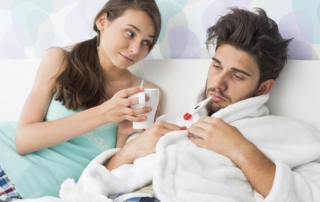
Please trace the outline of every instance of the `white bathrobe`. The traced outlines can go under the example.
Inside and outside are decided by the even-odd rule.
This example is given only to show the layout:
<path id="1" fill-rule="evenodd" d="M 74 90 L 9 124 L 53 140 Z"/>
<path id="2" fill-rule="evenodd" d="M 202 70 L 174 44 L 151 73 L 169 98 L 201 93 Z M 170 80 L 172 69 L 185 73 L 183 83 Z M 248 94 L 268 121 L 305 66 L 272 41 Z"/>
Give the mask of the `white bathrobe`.
<path id="1" fill-rule="evenodd" d="M 113 201 L 106 196 L 116 193 L 130 192 L 153 181 L 153 188 L 160 201 L 165 202 L 169 201 L 178 202 L 210 201 L 229 202 L 234 201 L 249 202 L 253 201 L 276 202 L 320 202 L 320 133 L 308 126 L 286 117 L 271 116 L 264 104 L 268 99 L 269 95 L 263 95 L 241 101 L 219 111 L 213 115 L 238 128 L 245 138 L 253 143 L 269 158 L 276 164 L 276 171 L 273 185 L 269 195 L 265 198 L 255 191 L 240 168 L 228 158 L 212 151 L 197 147 L 188 138 L 187 131 L 176 131 L 168 133 L 160 139 L 156 147 L 156 153 L 136 160 L 134 164 L 122 166 L 110 172 L 102 164 L 116 153 L 118 149 L 109 150 L 96 157 L 86 168 L 76 184 L 71 178 L 62 183 L 60 194 L 62 201 L 102 201 Z M 176 124 L 190 126 L 193 121 L 184 121 L 181 114 L 177 116 L 165 116 L 160 118 Z M 194 116 L 194 122 L 201 117 Z M 203 110 L 200 116 L 204 116 Z"/>

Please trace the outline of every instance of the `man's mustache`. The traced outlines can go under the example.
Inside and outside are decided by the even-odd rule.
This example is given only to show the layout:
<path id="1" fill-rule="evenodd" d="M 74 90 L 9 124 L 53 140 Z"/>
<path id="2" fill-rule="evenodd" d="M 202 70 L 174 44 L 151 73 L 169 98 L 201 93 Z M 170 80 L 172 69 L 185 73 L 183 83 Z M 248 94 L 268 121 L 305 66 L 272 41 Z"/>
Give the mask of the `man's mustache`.
<path id="1" fill-rule="evenodd" d="M 209 88 L 206 90 L 206 94 L 213 93 L 218 96 L 227 100 L 229 100 L 229 98 L 223 94 L 220 90 L 218 90 L 215 88 Z"/>

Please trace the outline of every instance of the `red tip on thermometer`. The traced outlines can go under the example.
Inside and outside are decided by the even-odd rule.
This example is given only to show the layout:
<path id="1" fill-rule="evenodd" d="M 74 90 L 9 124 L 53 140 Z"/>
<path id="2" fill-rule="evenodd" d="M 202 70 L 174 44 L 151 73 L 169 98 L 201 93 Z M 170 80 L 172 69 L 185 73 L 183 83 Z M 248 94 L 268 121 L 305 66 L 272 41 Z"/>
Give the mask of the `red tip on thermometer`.
<path id="1" fill-rule="evenodd" d="M 206 106 L 209 101 L 211 100 L 212 96 L 209 97 L 196 105 L 192 110 L 191 112 L 188 112 L 184 114 L 183 118 L 186 120 L 188 120 L 192 118 L 193 114 L 197 113 L 199 110 Z"/>

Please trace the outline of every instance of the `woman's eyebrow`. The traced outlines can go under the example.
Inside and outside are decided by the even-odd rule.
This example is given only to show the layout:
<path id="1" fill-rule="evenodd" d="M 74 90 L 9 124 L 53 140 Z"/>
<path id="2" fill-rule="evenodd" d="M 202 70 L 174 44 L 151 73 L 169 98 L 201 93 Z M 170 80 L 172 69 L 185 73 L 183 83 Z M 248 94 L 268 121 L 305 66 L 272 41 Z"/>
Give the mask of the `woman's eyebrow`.
<path id="1" fill-rule="evenodd" d="M 136 30 L 137 32 L 141 33 L 141 30 L 137 27 L 136 26 L 131 24 L 126 24 Z M 155 36 L 153 35 L 148 35 L 149 38 L 153 38 L 154 40 Z"/>

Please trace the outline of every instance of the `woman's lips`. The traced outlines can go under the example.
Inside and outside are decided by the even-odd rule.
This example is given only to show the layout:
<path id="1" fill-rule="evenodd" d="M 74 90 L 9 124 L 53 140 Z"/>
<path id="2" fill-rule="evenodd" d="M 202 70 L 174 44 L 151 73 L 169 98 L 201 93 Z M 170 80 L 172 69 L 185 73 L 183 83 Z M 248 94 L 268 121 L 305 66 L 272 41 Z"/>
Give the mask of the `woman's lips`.
<path id="1" fill-rule="evenodd" d="M 129 63 L 132 63 L 134 60 L 130 58 L 125 56 L 126 55 L 122 55 L 120 52 L 120 54 L 125 61 Z"/>

